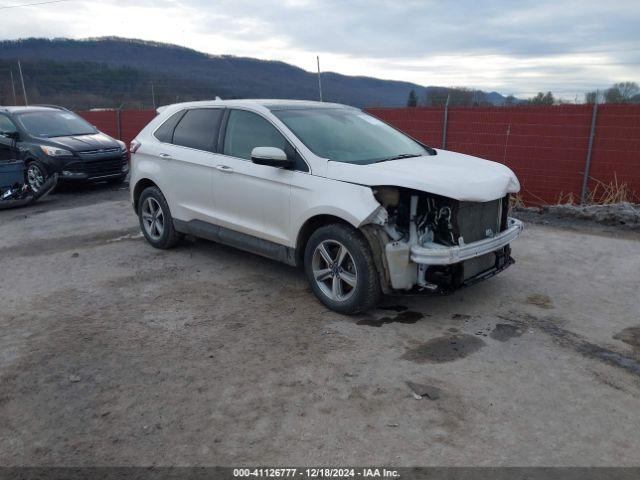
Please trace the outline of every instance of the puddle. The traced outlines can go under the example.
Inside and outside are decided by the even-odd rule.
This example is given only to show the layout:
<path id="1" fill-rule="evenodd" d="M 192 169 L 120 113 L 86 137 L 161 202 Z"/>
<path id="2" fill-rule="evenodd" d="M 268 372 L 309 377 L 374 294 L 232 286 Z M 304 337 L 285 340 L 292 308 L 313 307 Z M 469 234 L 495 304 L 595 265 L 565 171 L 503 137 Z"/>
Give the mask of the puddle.
<path id="1" fill-rule="evenodd" d="M 401 359 L 412 361 L 418 363 L 443 363 L 453 361 L 464 358 L 480 349 L 486 345 L 484 341 L 474 336 L 465 334 L 454 335 L 434 338 L 417 347 L 408 350 L 402 355 Z"/>
<path id="2" fill-rule="evenodd" d="M 409 324 L 413 324 L 425 316 L 422 313 L 413 311 L 405 310 L 392 317 L 383 317 L 379 319 L 376 319 L 372 317 L 366 317 L 358 321 L 356 325 L 362 325 L 374 327 L 380 327 L 385 324 L 396 323 Z"/>
<path id="3" fill-rule="evenodd" d="M 640 348 L 640 326 L 626 328 L 613 336 L 614 339 L 619 340 L 631 346 L 636 348 Z"/>
<path id="4" fill-rule="evenodd" d="M 544 309 L 550 309 L 554 308 L 553 303 L 550 297 L 546 295 L 542 294 L 535 293 L 528 296 L 526 300 L 526 304 L 527 303 L 537 306 Z"/>
<path id="5" fill-rule="evenodd" d="M 518 337 L 523 334 L 523 330 L 515 325 L 500 323 L 502 324 L 497 324 L 490 334 L 490 337 L 496 340 L 503 342 L 515 337 Z"/>

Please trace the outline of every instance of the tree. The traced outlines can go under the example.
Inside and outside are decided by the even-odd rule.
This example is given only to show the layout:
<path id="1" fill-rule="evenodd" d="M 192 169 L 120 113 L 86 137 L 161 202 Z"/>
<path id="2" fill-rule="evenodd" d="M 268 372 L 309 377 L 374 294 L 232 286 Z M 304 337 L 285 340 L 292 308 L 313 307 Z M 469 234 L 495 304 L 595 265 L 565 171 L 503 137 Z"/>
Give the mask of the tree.
<path id="1" fill-rule="evenodd" d="M 592 104 L 596 103 L 596 101 L 599 95 L 598 96 L 598 91 L 592 91 L 585 93 L 585 103 L 588 104 Z"/>
<path id="2" fill-rule="evenodd" d="M 407 107 L 416 107 L 418 103 L 417 96 L 415 90 L 412 89 L 409 94 L 407 102 Z"/>
<path id="3" fill-rule="evenodd" d="M 540 92 L 535 96 L 527 100 L 527 103 L 531 105 L 553 105 L 555 101 L 554 95 L 550 91 L 546 93 Z"/>
<path id="4" fill-rule="evenodd" d="M 604 92 L 604 98 L 606 103 L 628 103 L 632 102 L 634 97 L 640 94 L 640 88 L 636 82 L 621 82 L 615 84 Z"/>

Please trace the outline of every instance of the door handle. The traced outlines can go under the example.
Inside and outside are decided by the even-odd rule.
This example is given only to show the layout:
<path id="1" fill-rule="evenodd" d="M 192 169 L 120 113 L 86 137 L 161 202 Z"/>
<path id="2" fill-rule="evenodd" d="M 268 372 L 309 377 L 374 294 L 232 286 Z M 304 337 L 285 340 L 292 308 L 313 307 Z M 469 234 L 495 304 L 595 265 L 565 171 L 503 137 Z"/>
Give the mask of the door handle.
<path id="1" fill-rule="evenodd" d="M 228 166 L 224 165 L 217 165 L 216 168 L 217 169 L 220 171 L 227 173 L 233 173 L 234 171 L 234 169 Z"/>
<path id="2" fill-rule="evenodd" d="M 170 159 L 173 157 L 169 154 L 164 153 L 160 153 L 159 156 L 160 157 L 164 159 Z"/>

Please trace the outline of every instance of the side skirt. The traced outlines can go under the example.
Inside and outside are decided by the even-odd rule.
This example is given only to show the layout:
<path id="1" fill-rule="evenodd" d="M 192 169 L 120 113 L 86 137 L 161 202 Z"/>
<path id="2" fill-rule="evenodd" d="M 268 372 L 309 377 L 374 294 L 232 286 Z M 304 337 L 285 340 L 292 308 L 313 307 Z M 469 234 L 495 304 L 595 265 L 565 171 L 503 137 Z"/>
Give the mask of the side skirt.
<path id="1" fill-rule="evenodd" d="M 175 230 L 181 233 L 210 240 L 282 262 L 293 266 L 297 266 L 295 258 L 295 249 L 226 228 L 199 220 L 185 221 L 174 219 L 174 226 Z"/>

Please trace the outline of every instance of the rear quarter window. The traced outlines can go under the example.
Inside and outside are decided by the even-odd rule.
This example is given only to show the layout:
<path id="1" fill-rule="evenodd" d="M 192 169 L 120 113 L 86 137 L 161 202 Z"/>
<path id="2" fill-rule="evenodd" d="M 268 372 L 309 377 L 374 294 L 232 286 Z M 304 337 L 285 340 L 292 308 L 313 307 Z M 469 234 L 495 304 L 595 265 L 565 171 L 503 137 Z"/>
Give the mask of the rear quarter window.
<path id="1" fill-rule="evenodd" d="M 200 150 L 214 152 L 216 151 L 218 132 L 224 109 L 209 108 L 187 110 L 176 126 L 173 135 L 172 144 Z"/>
<path id="2" fill-rule="evenodd" d="M 185 111 L 183 110 L 176 113 L 167 119 L 154 133 L 155 137 L 162 142 L 167 143 L 172 143 L 174 131 L 177 124 L 185 113 Z"/>

